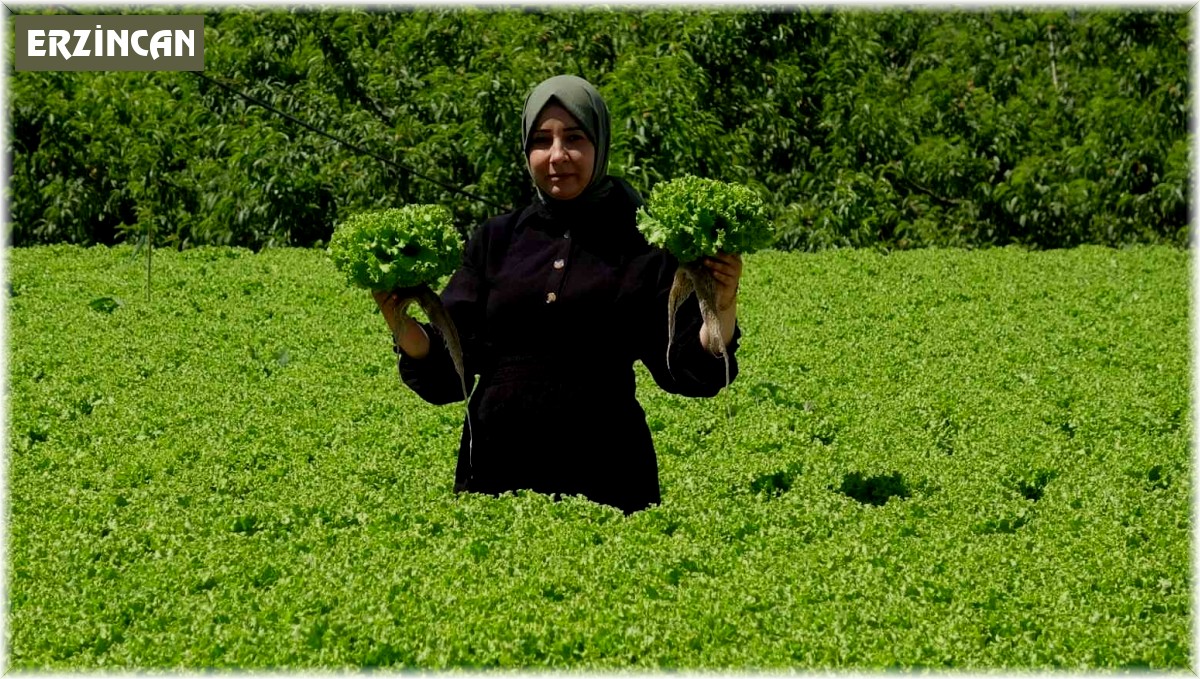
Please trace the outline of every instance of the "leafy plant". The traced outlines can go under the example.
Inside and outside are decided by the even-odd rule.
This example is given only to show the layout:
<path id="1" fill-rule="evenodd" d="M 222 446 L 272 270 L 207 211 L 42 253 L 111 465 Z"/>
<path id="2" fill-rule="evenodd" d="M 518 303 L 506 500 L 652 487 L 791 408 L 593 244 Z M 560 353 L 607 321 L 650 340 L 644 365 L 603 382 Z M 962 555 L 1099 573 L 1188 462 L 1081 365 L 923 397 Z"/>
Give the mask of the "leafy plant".
<path id="1" fill-rule="evenodd" d="M 663 248 L 675 256 L 679 263 L 668 298 L 668 330 L 667 365 L 670 365 L 670 348 L 673 341 L 675 314 L 687 297 L 695 292 L 708 332 L 708 350 L 724 358 L 728 382 L 728 358 L 723 341 L 716 299 L 715 278 L 704 265 L 704 258 L 721 253 L 750 253 L 768 246 L 774 237 L 761 200 L 749 187 L 688 175 L 655 185 L 647 202 L 637 213 L 638 227 L 649 243 Z"/>
<path id="2" fill-rule="evenodd" d="M 351 284 L 370 290 L 393 290 L 430 284 L 454 271 L 461 261 L 462 247 L 461 240 L 451 223 L 451 214 L 446 208 L 434 205 L 408 205 L 403 207 L 357 213 L 352 215 L 336 228 L 327 249 L 335 266 L 344 273 Z"/>
<path id="3" fill-rule="evenodd" d="M 461 344 L 456 328 L 437 295 L 430 286 L 440 278 L 454 271 L 461 261 L 462 243 L 452 224 L 450 210 L 436 205 L 408 205 L 403 207 L 353 214 L 335 230 L 328 248 L 329 257 L 351 284 L 368 290 L 394 292 L 403 300 L 416 301 L 442 335 L 460 378 L 465 399 L 467 392 Z"/>

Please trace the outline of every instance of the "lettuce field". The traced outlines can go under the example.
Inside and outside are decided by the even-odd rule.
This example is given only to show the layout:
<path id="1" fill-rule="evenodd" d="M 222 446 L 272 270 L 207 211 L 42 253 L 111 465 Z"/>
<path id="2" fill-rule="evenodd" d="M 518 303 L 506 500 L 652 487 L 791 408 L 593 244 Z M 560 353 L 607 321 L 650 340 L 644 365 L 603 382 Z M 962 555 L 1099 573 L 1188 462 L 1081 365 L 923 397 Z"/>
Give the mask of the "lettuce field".
<path id="1" fill-rule="evenodd" d="M 321 250 L 208 248 L 155 252 L 149 300 L 144 255 L 133 248 L 52 246 L 8 250 L 8 668 L 15 669 L 393 668 L 716 669 L 914 668 L 1015 669 L 1135 667 L 1184 670 L 1192 665 L 1188 251 L 1168 247 L 980 250 L 765 252 L 747 257 L 741 297 L 741 375 L 714 400 L 691 400 L 661 393 L 639 365 L 639 391 L 658 449 L 664 504 L 632 516 L 576 498 L 456 495 L 451 491 L 462 406 L 430 407 L 400 384 L 386 326 L 366 292 L 349 288 Z"/>

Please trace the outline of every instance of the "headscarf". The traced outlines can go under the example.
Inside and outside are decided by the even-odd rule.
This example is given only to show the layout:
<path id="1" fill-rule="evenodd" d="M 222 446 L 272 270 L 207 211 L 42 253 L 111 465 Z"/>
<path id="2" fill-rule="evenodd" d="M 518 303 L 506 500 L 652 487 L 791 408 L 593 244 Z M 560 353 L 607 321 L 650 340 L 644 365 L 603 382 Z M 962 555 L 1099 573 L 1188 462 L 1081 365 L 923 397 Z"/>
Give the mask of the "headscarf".
<path id="1" fill-rule="evenodd" d="M 548 195 L 535 185 L 539 203 L 552 215 L 562 215 L 581 212 L 607 196 L 615 186 L 625 193 L 632 194 L 636 204 L 642 203 L 635 191 L 624 182 L 613 178 L 607 174 L 610 133 L 609 111 L 599 92 L 588 82 L 582 78 L 570 75 L 560 75 L 549 78 L 538 85 L 526 98 L 522 118 L 522 144 L 527 170 L 532 178 L 532 170 L 528 164 L 529 148 L 537 120 L 544 108 L 552 103 L 559 104 L 578 121 L 583 131 L 595 148 L 594 164 L 590 182 L 579 195 L 569 200 L 559 200 Z"/>

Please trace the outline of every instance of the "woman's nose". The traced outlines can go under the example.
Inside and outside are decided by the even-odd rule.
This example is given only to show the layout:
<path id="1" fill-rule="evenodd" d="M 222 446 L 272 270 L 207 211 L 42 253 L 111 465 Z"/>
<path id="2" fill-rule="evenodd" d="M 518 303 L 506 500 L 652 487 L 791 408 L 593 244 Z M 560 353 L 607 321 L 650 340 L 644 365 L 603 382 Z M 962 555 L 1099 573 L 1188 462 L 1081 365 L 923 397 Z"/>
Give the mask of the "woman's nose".
<path id="1" fill-rule="evenodd" d="M 556 139 L 551 145 L 550 154 L 550 160 L 553 162 L 562 162 L 566 160 L 568 155 L 565 146 L 561 141 Z"/>

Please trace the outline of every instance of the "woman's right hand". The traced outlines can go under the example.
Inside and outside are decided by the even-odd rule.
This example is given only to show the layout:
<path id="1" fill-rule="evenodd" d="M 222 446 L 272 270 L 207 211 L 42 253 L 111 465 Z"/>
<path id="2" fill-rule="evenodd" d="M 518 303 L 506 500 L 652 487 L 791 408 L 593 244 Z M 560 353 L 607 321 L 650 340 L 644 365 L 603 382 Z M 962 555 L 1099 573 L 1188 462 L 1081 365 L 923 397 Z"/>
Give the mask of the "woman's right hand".
<path id="1" fill-rule="evenodd" d="M 378 306 L 393 334 L 398 335 L 398 331 L 411 320 L 406 311 L 407 307 L 415 300 L 414 298 L 402 299 L 398 292 L 392 291 L 381 291 L 377 290 L 371 292 L 372 297 Z"/>
<path id="2" fill-rule="evenodd" d="M 426 357 L 429 350 L 429 338 L 423 328 L 407 314 L 407 307 L 415 301 L 415 297 L 405 296 L 396 291 L 372 291 L 372 295 L 391 331 L 396 345 L 409 357 L 418 359 Z"/>

